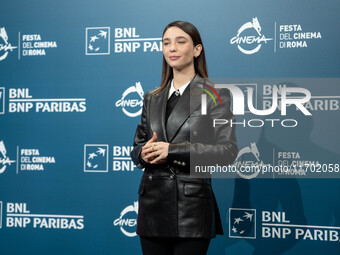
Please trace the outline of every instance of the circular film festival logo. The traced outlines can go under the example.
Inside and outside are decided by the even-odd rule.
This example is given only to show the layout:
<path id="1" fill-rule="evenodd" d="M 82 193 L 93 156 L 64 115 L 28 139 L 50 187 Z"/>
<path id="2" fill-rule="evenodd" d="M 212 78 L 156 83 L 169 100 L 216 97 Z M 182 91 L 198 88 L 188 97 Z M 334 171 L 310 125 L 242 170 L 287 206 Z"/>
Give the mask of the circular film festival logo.
<path id="1" fill-rule="evenodd" d="M 1 174 L 5 171 L 7 166 L 9 166 L 13 163 L 15 163 L 15 161 L 10 159 L 7 155 L 7 151 L 6 149 L 3 141 L 0 141 L 0 174 Z"/>
<path id="2" fill-rule="evenodd" d="M 251 179 L 257 177 L 260 172 L 259 170 L 261 167 L 267 165 L 261 160 L 260 159 L 260 153 L 256 145 L 256 143 L 251 143 L 250 146 L 245 147 L 239 151 L 239 152 L 236 159 L 234 164 L 239 170 L 241 167 L 245 170 L 248 166 L 249 168 L 250 169 L 255 169 L 257 170 L 253 172 L 251 171 L 237 171 L 238 175 L 245 179 Z"/>
<path id="3" fill-rule="evenodd" d="M 11 43 L 8 42 L 8 36 L 6 31 L 4 27 L 3 27 L 1 28 L 0 29 L 0 61 L 5 60 L 8 55 L 9 51 L 13 52 L 13 48 L 14 49 L 18 48 L 16 46 L 12 46 Z"/>
<path id="4" fill-rule="evenodd" d="M 243 53 L 248 55 L 253 54 L 259 51 L 261 47 L 263 42 L 268 43 L 266 42 L 274 39 L 272 38 L 266 38 L 261 32 L 262 29 L 258 20 L 256 16 L 255 18 L 252 19 L 252 22 L 248 22 L 242 25 L 240 29 L 238 31 L 237 35 L 230 40 L 231 45 L 232 44 L 237 44 L 238 49 Z M 255 36 L 254 34 L 255 31 Z"/>
<path id="5" fill-rule="evenodd" d="M 136 215 L 138 214 L 138 201 L 133 203 L 133 205 L 130 205 L 124 208 L 120 214 L 120 217 L 114 220 L 113 225 L 116 226 L 120 226 L 120 229 L 123 234 L 129 237 L 133 237 L 137 235 L 136 232 L 135 227 L 137 223 Z"/>
<path id="6" fill-rule="evenodd" d="M 135 117 L 141 115 L 142 111 L 143 101 L 144 92 L 140 82 L 136 82 L 135 86 L 132 86 L 125 90 L 121 97 L 122 98 L 117 101 L 116 102 L 116 107 L 121 107 L 123 112 L 128 116 L 131 117 Z"/>

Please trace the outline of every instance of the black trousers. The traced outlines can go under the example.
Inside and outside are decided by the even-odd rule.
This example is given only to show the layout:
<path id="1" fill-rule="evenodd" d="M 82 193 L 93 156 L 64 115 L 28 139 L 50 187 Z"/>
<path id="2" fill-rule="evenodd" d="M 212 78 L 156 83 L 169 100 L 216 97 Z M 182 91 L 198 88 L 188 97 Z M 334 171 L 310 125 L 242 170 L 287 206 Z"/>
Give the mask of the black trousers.
<path id="1" fill-rule="evenodd" d="M 147 237 L 140 237 L 141 244 L 143 253 L 143 255 L 188 255 L 192 254 L 199 255 L 206 255 L 209 245 L 211 239 L 197 238 L 169 238 Z"/>

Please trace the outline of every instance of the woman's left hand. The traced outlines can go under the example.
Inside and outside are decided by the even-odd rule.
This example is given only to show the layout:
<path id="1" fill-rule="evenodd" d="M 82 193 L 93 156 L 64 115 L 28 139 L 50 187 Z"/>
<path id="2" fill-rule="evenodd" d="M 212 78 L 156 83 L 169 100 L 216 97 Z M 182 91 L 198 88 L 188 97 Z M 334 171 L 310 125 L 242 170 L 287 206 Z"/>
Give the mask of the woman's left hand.
<path id="1" fill-rule="evenodd" d="M 168 154 L 169 143 L 163 142 L 154 142 L 147 145 L 143 146 L 142 150 L 142 154 L 143 152 L 145 156 L 144 159 L 147 163 L 154 164 L 158 164 L 165 163 L 167 158 Z"/>

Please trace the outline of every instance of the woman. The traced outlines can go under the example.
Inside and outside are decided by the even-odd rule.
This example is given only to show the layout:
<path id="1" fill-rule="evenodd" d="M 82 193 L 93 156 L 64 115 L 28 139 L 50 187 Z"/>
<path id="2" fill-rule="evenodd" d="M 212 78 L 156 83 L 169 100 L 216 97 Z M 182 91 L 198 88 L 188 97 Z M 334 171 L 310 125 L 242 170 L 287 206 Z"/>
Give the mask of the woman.
<path id="1" fill-rule="evenodd" d="M 169 24 L 163 32 L 163 61 L 162 80 L 159 88 L 145 93 L 142 116 L 135 135 L 134 148 L 131 154 L 132 159 L 139 168 L 145 168 L 138 192 L 139 196 L 139 207 L 137 223 L 137 233 L 140 237 L 143 254 L 206 254 L 210 240 L 218 234 L 223 234 L 221 221 L 216 201 L 211 186 L 211 178 L 190 177 L 190 168 L 194 163 L 192 159 L 197 159 L 202 163 L 208 163 L 216 164 L 215 159 L 227 164 L 233 163 L 238 151 L 233 127 L 225 125 L 213 128 L 212 119 L 229 119 L 234 117 L 229 108 L 230 96 L 228 91 L 219 91 L 222 106 L 214 104 L 213 99 L 207 96 L 207 114 L 201 115 L 201 96 L 203 92 L 203 87 L 210 87 L 207 72 L 204 48 L 198 31 L 192 24 L 182 21 L 176 21 Z"/>

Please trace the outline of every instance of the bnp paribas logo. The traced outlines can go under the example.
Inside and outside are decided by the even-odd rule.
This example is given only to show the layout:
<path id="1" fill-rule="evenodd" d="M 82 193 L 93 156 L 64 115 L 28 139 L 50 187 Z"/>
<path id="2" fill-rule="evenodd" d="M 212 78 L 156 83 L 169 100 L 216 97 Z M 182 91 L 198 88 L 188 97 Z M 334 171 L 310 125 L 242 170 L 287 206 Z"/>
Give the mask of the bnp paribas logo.
<path id="1" fill-rule="evenodd" d="M 106 144 L 88 144 L 84 145 L 84 172 L 108 172 L 108 145 Z"/>
<path id="2" fill-rule="evenodd" d="M 86 28 L 86 55 L 109 55 L 110 53 L 110 27 L 90 27 Z"/>
<path id="3" fill-rule="evenodd" d="M 257 210 L 253 209 L 233 208 L 229 208 L 229 237 L 232 238 L 242 238 L 255 239 L 256 237 L 256 211 Z"/>

